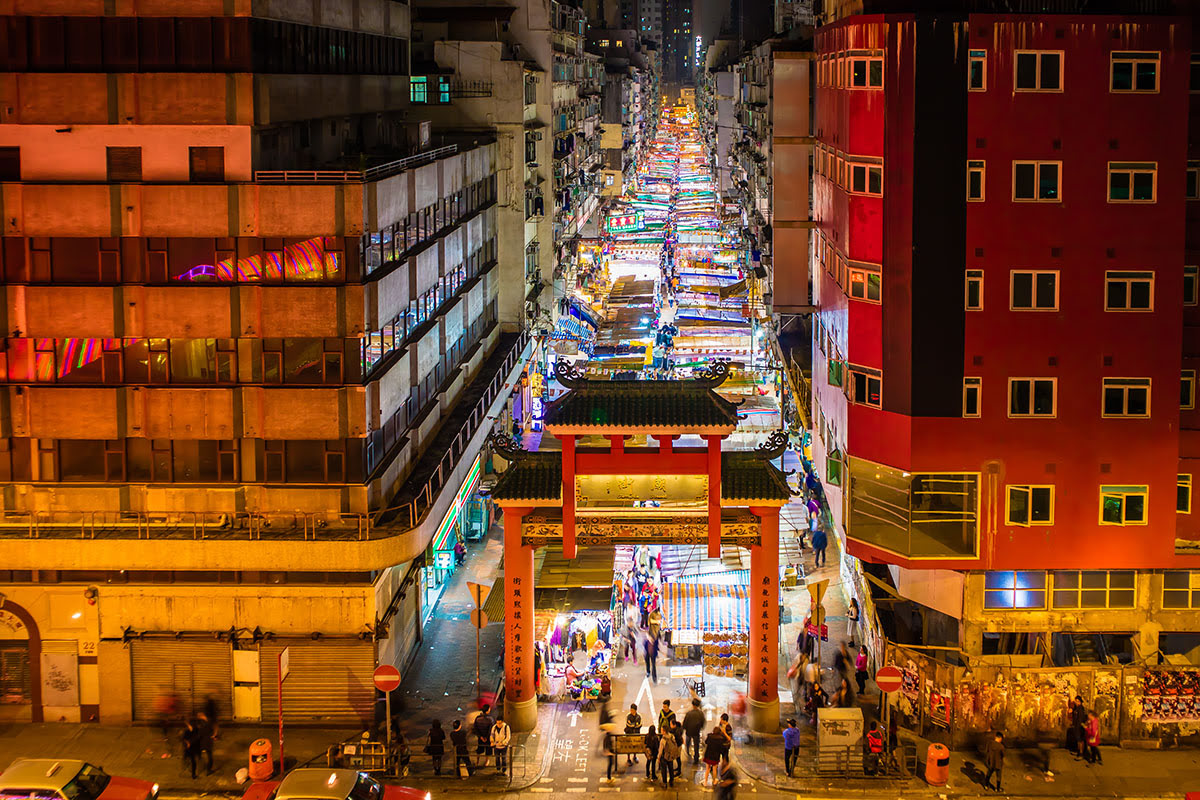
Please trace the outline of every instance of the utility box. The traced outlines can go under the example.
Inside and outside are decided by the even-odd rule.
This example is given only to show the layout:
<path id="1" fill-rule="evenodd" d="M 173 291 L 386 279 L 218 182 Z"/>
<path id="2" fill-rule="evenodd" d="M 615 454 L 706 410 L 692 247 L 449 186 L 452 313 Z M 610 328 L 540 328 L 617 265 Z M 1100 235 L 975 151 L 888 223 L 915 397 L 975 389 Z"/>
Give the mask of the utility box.
<path id="1" fill-rule="evenodd" d="M 822 708 L 818 710 L 817 729 L 817 757 L 818 771 L 824 774 L 850 774 L 861 775 L 863 771 L 863 747 L 864 725 L 862 710 L 858 708 Z"/>

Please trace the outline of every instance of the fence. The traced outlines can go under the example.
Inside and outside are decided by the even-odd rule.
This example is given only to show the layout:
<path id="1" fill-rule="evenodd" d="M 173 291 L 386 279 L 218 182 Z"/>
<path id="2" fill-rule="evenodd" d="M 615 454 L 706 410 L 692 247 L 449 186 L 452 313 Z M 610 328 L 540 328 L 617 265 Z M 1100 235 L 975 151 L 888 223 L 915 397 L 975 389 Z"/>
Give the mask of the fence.
<path id="1" fill-rule="evenodd" d="M 259 170 L 254 173 L 254 182 L 267 183 L 339 183 L 346 182 L 361 183 L 379 180 L 456 153 L 458 145 L 452 144 L 413 155 L 363 170 Z"/>
<path id="2" fill-rule="evenodd" d="M 89 539 L 235 539 L 250 540 L 291 539 L 308 541 L 329 540 L 364 540 L 370 538 L 372 531 L 370 518 L 367 514 L 330 512 L 313 513 L 297 512 L 265 513 L 261 512 L 101 511 L 16 511 L 0 511 L 0 538 Z"/>

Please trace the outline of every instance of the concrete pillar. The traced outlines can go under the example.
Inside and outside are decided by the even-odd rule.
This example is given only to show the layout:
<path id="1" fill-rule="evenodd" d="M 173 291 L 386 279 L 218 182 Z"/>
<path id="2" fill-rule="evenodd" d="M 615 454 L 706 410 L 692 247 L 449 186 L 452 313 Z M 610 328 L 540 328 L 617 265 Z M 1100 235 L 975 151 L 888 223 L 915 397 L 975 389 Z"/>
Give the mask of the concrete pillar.
<path id="1" fill-rule="evenodd" d="M 777 733 L 779 729 L 778 669 L 779 647 L 779 509 L 774 507 L 750 509 L 760 520 L 760 544 L 751 547 L 750 584 L 750 624 L 748 678 L 748 716 L 751 729 L 760 733 Z"/>
<path id="2" fill-rule="evenodd" d="M 522 544 L 522 519 L 531 509 L 525 508 L 504 507 L 504 592 L 506 606 L 505 613 L 505 718 L 514 731 L 530 731 L 537 723 L 534 665 L 534 566 L 533 547 Z"/>

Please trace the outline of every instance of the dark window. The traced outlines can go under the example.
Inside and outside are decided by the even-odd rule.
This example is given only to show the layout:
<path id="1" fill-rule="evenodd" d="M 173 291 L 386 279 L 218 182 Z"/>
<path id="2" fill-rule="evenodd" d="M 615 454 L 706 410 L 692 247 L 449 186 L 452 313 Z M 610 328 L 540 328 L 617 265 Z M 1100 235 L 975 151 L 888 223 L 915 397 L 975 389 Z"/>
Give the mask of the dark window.
<path id="1" fill-rule="evenodd" d="M 60 481 L 105 481 L 105 440 L 77 440 L 67 439 L 59 441 L 59 455 Z"/>
<path id="2" fill-rule="evenodd" d="M 112 182 L 140 182 L 142 178 L 142 147 L 106 147 L 107 167 L 107 181 Z"/>
<path id="3" fill-rule="evenodd" d="M 15 182 L 21 180 L 20 159 L 20 147 L 0 147 L 0 182 Z"/>
<path id="4" fill-rule="evenodd" d="M 224 147 L 189 147 L 190 171 L 190 180 L 194 182 L 220 182 L 224 180 Z"/>

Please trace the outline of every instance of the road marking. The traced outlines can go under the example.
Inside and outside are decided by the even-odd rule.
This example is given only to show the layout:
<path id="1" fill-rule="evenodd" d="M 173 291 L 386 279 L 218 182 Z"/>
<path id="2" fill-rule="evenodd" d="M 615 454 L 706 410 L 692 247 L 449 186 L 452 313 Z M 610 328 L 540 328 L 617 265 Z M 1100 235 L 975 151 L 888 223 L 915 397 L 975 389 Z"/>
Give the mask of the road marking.
<path id="1" fill-rule="evenodd" d="M 586 778 L 568 778 L 567 780 L 570 782 L 586 782 L 590 779 Z"/>
<path id="2" fill-rule="evenodd" d="M 542 792 L 544 793 L 553 791 L 553 789 L 549 787 L 531 787 L 526 791 L 535 792 Z"/>
<path id="3" fill-rule="evenodd" d="M 564 790 L 569 793 L 582 793 L 587 791 L 586 787 L 568 787 Z"/>
<path id="4" fill-rule="evenodd" d="M 643 680 L 635 701 L 640 708 L 650 709 L 652 714 L 655 704 L 652 692 L 652 686 L 648 675 Z M 648 700 L 647 704 L 642 705 L 642 696 L 644 692 Z"/>
<path id="5" fill-rule="evenodd" d="M 577 725 L 579 715 L 574 713 L 570 715 L 570 727 L 574 729 Z"/>

